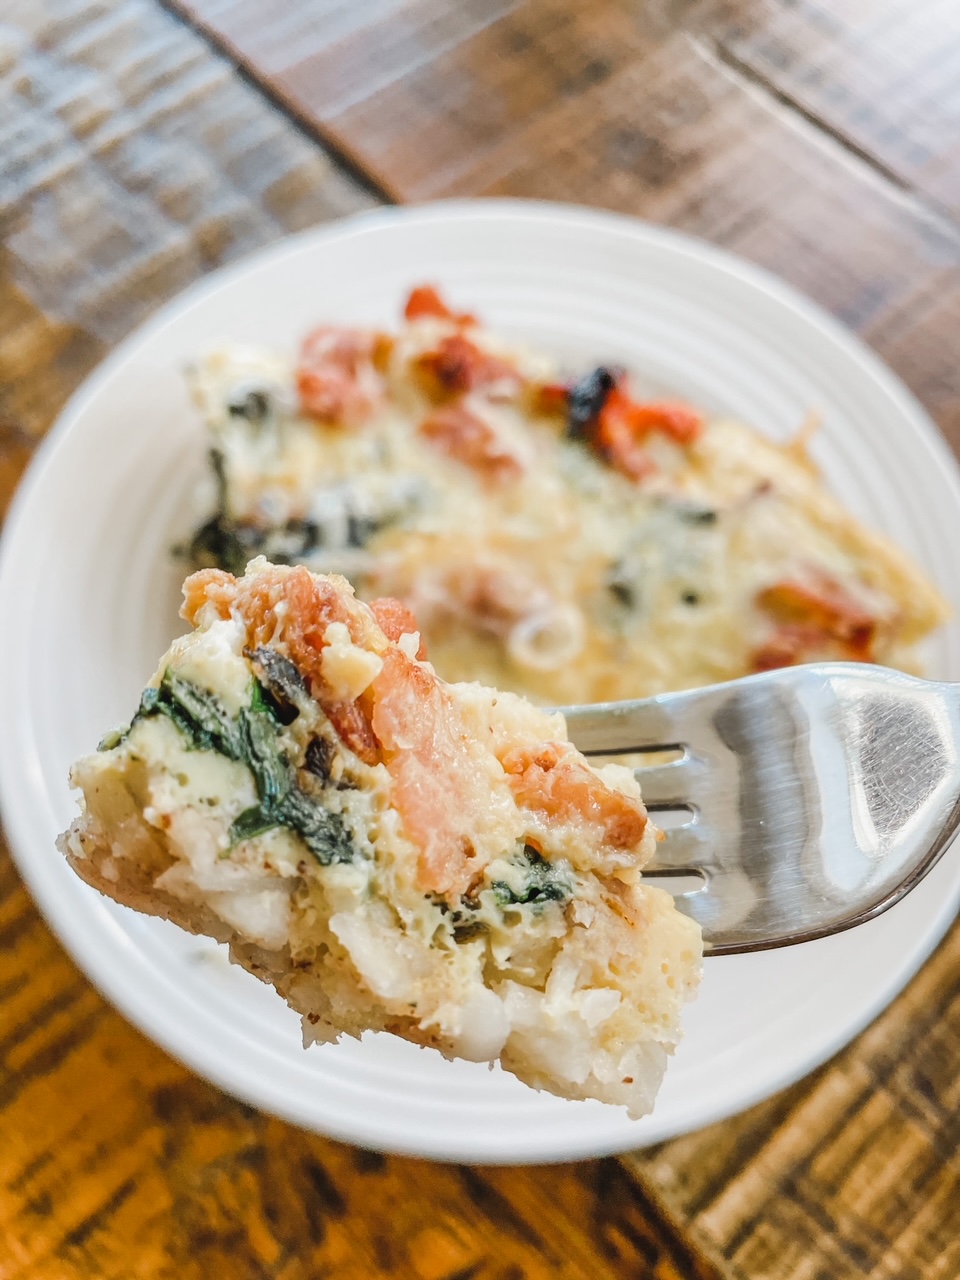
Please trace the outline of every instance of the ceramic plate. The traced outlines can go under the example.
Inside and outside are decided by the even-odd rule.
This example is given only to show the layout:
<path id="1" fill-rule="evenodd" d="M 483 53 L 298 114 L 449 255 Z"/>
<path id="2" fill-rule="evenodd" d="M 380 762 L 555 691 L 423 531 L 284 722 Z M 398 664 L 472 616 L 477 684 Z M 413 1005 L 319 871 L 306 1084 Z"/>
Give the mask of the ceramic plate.
<path id="1" fill-rule="evenodd" d="M 320 320 L 389 326 L 412 283 L 431 281 L 505 335 L 554 352 L 580 367 L 599 360 L 630 365 L 648 383 L 785 440 L 812 408 L 824 416 L 814 451 L 834 489 L 860 518 L 884 530 L 922 563 L 953 602 L 960 601 L 960 564 L 945 532 L 960 524 L 960 485 L 954 460 L 919 406 L 862 344 L 815 306 L 752 266 L 679 234 L 589 210 L 517 202 L 460 202 L 368 214 L 298 236 L 203 280 L 122 344 L 73 398 L 34 462 L 8 522 L 0 550 L 0 660 L 5 690 L 0 732 L 0 797 L 9 838 L 21 870 L 50 923 L 95 983 L 136 1025 L 193 1068 L 241 1098 L 308 1128 L 378 1149 L 475 1162 L 541 1161 L 598 1155 L 658 1141 L 732 1114 L 792 1082 L 831 1055 L 878 1013 L 915 971 L 953 919 L 960 894 L 960 859 L 952 849 L 915 893 L 884 916 L 847 934 L 781 951 L 711 960 L 652 1117 L 631 1123 L 619 1109 L 539 1095 L 498 1070 L 452 1062 L 384 1034 L 303 1051 L 297 1019 L 272 992 L 227 963 L 218 947 L 105 902 L 71 873 L 53 844 L 76 810 L 66 779 L 70 761 L 94 747 L 103 729 L 128 718 L 159 656 L 175 632 L 180 571 L 168 556 L 174 531 L 184 525 L 193 481 L 203 468 L 203 433 L 185 393 L 180 369 L 199 348 L 219 338 L 287 345 Z M 928 648 L 929 674 L 960 680 L 960 626 L 953 622 Z"/>

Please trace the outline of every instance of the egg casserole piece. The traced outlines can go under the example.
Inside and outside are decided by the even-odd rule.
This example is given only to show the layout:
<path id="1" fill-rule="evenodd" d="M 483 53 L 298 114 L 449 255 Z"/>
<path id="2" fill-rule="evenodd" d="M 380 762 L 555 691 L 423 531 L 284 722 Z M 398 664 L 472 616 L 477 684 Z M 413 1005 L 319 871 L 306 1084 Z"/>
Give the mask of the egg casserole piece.
<path id="1" fill-rule="evenodd" d="M 305 1043 L 386 1030 L 452 1057 L 498 1062 L 528 1084 L 560 1095 L 625 1105 L 634 1117 L 649 1111 L 679 1031 L 680 1010 L 700 980 L 700 929 L 676 909 L 672 897 L 640 879 L 657 839 L 632 772 L 616 764 L 594 769 L 567 741 L 563 717 L 476 683 L 447 684 L 427 661 L 414 619 L 396 599 L 361 604 L 345 579 L 256 559 L 239 579 L 217 568 L 198 572 L 185 582 L 183 616 L 195 629 L 173 643 L 130 722 L 74 767 L 70 780 L 83 792 L 82 813 L 59 844 L 80 877 L 118 902 L 229 944 L 232 959 L 275 988 L 302 1017 Z"/>
<path id="2" fill-rule="evenodd" d="M 885 539 L 861 527 L 827 491 L 800 442 L 782 448 L 741 423 L 708 419 L 688 405 L 643 398 L 625 370 L 601 366 L 566 379 L 551 362 L 502 341 L 469 315 L 454 312 L 431 287 L 420 287 L 408 299 L 403 323 L 395 332 L 327 325 L 310 332 L 297 355 L 227 345 L 207 353 L 193 366 L 191 385 L 209 434 L 211 465 L 204 519 L 184 548 L 194 567 L 217 566 L 239 574 L 254 555 L 348 576 L 362 599 L 396 596 L 415 612 L 439 674 L 450 680 L 477 679 L 554 706 L 635 697 L 702 685 L 796 662 L 835 659 L 870 661 L 917 670 L 917 644 L 947 615 L 943 600 L 917 567 Z"/>

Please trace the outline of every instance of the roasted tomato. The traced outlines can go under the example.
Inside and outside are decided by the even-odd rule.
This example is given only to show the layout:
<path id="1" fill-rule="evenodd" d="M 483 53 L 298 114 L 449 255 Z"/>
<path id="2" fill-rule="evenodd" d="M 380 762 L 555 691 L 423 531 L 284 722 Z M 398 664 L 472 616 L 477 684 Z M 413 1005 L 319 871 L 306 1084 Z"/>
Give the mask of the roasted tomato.
<path id="1" fill-rule="evenodd" d="M 468 313 L 455 313 L 447 304 L 433 286 L 423 285 L 413 289 L 404 308 L 404 318 L 410 322 L 425 317 L 447 320 L 464 327 L 476 324 L 476 318 Z"/>
<path id="2" fill-rule="evenodd" d="M 602 829 L 602 844 L 611 850 L 635 848 L 643 835 L 647 820 L 646 811 L 641 801 L 610 788 L 564 744 L 548 743 L 511 750 L 501 761 L 519 806 L 561 821 L 584 822 Z"/>
<path id="3" fill-rule="evenodd" d="M 698 438 L 703 428 L 702 416 L 687 405 L 670 402 L 643 402 L 634 400 L 628 392 L 626 375 L 621 369 L 597 367 L 566 389 L 567 432 L 570 438 L 585 440 L 611 465 L 633 479 L 641 480 L 656 470 L 656 465 L 645 446 L 652 434 L 658 433 L 685 447 Z M 552 388 L 544 388 L 547 406 L 556 394 Z"/>
<path id="4" fill-rule="evenodd" d="M 687 405 L 667 402 L 638 402 L 630 399 L 621 380 L 608 394 L 598 416 L 593 438 L 598 449 L 614 467 L 634 479 L 641 479 L 657 469 L 644 446 L 651 434 L 659 433 L 681 446 L 691 445 L 703 430 L 703 418 Z"/>
<path id="5" fill-rule="evenodd" d="M 840 583 L 822 572 L 813 572 L 803 580 L 786 579 L 764 589 L 757 595 L 757 604 L 776 624 L 772 635 L 752 656 L 752 668 L 757 671 L 819 659 L 844 659 L 869 662 L 874 660 L 873 650 L 878 620 Z"/>

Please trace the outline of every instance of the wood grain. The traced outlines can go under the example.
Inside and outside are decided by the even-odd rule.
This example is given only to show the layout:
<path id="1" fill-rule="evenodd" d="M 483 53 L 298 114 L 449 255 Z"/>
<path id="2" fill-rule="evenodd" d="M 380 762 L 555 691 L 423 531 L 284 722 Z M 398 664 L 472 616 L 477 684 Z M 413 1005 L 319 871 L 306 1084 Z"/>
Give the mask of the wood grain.
<path id="1" fill-rule="evenodd" d="M 6 0 L 0 42 L 0 504 L 66 395 L 119 335 L 207 268 L 294 228 L 386 198 L 508 194 L 580 201 L 636 214 L 704 236 L 778 272 L 859 331 L 909 383 L 960 451 L 960 157 L 958 147 L 960 16 L 945 0 L 839 0 L 598 0 L 367 0 L 175 0 L 179 8 L 351 168 L 339 167 L 191 32 L 146 0 Z M 955 930 L 905 994 L 832 1064 L 745 1115 L 629 1159 L 539 1170 L 461 1170 L 366 1155 L 300 1133 L 220 1096 L 134 1033 L 90 990 L 40 922 L 3 855 L 0 859 L 0 1277 L 413 1275 L 425 1280 L 557 1276 L 739 1277 L 743 1280 L 913 1280 L 960 1275 L 960 931 Z"/>
<path id="2" fill-rule="evenodd" d="M 164 1054 L 122 1020 L 73 966 L 36 912 L 0 839 L 0 1272 L 4 1280 L 158 1277 L 302 1280 L 327 1274 L 354 1280 L 386 1275 L 421 1280 L 606 1280 L 629 1274 L 659 1280 L 720 1280 L 720 1272 L 679 1234 L 664 1208 L 613 1159 L 537 1169 L 481 1169 L 439 1165 L 359 1151 L 307 1134 L 224 1096 Z"/>
<path id="3" fill-rule="evenodd" d="M 269 34 L 255 20 L 260 0 L 176 0 L 177 7 L 207 29 L 289 107 L 392 198 L 409 201 L 457 195 L 508 195 L 575 201 L 631 213 L 703 236 L 778 272 L 863 334 L 924 401 L 955 448 L 960 450 L 960 375 L 953 336 L 960 307 L 960 216 L 943 194 L 960 183 L 955 117 L 960 97 L 915 87 L 960 67 L 960 16 L 934 0 L 865 6 L 850 0 L 827 10 L 813 3 L 752 0 L 580 4 L 575 0 L 516 0 L 498 17 L 496 5 L 464 5 L 458 27 L 440 40 L 428 0 L 353 10 L 350 29 L 334 3 L 301 4 Z M 913 137 L 924 137 L 938 164 L 921 165 Z M 349 67 L 349 93 L 332 88 L 343 67 Z M 269 39 L 269 57 L 260 60 L 258 36 Z M 899 133 L 882 125 L 893 114 L 902 123 Z"/>
<path id="4" fill-rule="evenodd" d="M 915 192 L 956 222 L 960 211 L 960 9 L 942 0 L 920 0 L 910 5 L 889 0 L 865 4 L 846 0 L 836 5 L 800 0 L 787 4 L 779 0 L 713 0 L 699 9 L 697 28 L 710 36 L 728 63 L 811 119 L 820 131 L 831 134 L 886 175 L 892 183 Z"/>
<path id="5" fill-rule="evenodd" d="M 735 1276 L 802 1280 L 821 1273 L 837 1280 L 866 1276 L 873 1280 L 925 1280 L 960 1276 L 960 944 L 960 928 L 955 928 L 908 990 L 846 1051 L 803 1083 L 746 1114 L 631 1159 L 634 1169 L 653 1182 L 670 1207 L 729 1262 Z"/>

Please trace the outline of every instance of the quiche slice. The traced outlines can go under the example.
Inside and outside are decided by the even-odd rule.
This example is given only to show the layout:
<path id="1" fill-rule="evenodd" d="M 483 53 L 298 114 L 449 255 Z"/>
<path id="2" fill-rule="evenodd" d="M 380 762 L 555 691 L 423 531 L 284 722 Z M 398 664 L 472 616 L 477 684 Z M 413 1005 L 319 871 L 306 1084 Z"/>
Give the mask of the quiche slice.
<path id="1" fill-rule="evenodd" d="M 567 741 L 562 715 L 546 713 L 519 697 L 471 683 L 445 684 L 426 660 L 413 616 L 395 599 L 360 603 L 346 580 L 260 559 L 240 577 L 212 568 L 186 579 L 183 615 L 195 629 L 170 647 L 131 722 L 74 766 L 71 779 L 83 794 L 83 813 L 59 841 L 72 867 L 89 884 L 121 903 L 229 944 L 233 960 L 274 987 L 303 1018 L 305 1043 L 386 1030 L 452 1057 L 499 1062 L 526 1083 L 560 1095 L 625 1105 L 634 1117 L 649 1111 L 679 1032 L 680 1009 L 698 984 L 701 959 L 700 932 L 665 893 L 640 879 L 657 839 L 632 772 L 616 764 L 594 769 Z"/>
<path id="2" fill-rule="evenodd" d="M 622 369 L 602 366 L 568 377 L 553 362 L 505 342 L 473 317 L 452 311 L 431 288 L 419 288 L 408 299 L 402 323 L 390 332 L 326 324 L 307 335 L 298 354 L 227 345 L 198 356 L 190 383 L 206 427 L 212 465 L 201 523 L 183 549 L 194 568 L 214 566 L 239 573 L 254 555 L 349 577 L 361 598 L 397 597 L 416 614 L 438 673 L 450 680 L 474 679 L 554 705 L 623 699 L 700 686 L 796 662 L 844 659 L 915 669 L 923 664 L 918 645 L 946 618 L 946 604 L 918 567 L 880 535 L 861 526 L 829 492 L 798 441 L 784 448 L 743 424 L 709 417 L 688 405 L 648 398 L 653 389 Z"/>

